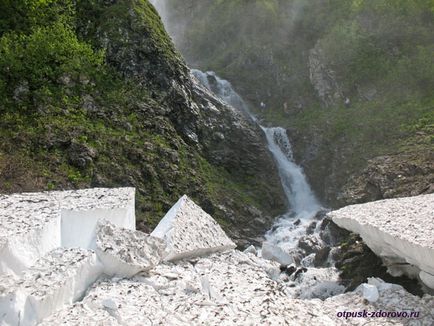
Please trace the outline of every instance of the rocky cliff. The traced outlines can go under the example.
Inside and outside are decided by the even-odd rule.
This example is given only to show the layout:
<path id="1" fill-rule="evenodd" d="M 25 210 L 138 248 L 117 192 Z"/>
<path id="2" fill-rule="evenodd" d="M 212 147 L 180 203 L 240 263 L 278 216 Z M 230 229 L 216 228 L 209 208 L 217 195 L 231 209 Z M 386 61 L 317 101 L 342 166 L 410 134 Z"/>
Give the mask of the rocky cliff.
<path id="1" fill-rule="evenodd" d="M 174 199 L 185 193 L 196 199 L 205 209 L 219 220 L 235 239 L 259 236 L 271 223 L 273 216 L 285 210 L 286 205 L 273 161 L 266 149 L 261 131 L 232 109 L 199 86 L 190 75 L 189 69 L 167 35 L 158 14 L 147 0 L 102 1 L 34 1 L 29 7 L 26 0 L 3 4 L 0 49 L 0 80 L 1 105 L 0 110 L 0 191 L 4 192 L 55 189 L 78 188 L 89 186 L 133 186 L 137 188 L 138 222 L 142 228 L 154 227 Z"/>

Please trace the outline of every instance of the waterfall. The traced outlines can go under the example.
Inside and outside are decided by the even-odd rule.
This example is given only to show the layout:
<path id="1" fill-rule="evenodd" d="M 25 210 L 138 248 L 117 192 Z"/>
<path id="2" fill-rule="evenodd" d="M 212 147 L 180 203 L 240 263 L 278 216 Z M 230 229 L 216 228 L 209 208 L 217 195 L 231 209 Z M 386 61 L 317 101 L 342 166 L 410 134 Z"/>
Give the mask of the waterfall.
<path id="1" fill-rule="evenodd" d="M 292 211 L 298 218 L 310 218 L 321 208 L 308 183 L 301 167 L 296 164 L 293 157 L 292 148 L 284 128 L 278 127 L 274 127 L 268 128 L 261 126 L 266 136 L 269 151 L 271 152 L 275 160 L 279 173 L 281 183 Z"/>
<path id="2" fill-rule="evenodd" d="M 256 118 L 250 110 L 248 106 L 238 93 L 234 91 L 234 90 L 230 82 L 219 77 L 213 71 L 203 72 L 197 69 L 191 69 L 191 72 L 195 78 L 196 77 L 201 84 L 216 95 L 222 100 L 230 105 L 235 108 L 239 110 L 248 117 L 255 122 L 257 122 Z"/>
<path id="3" fill-rule="evenodd" d="M 220 78 L 213 72 L 204 72 L 192 68 L 191 72 L 201 84 L 216 95 L 222 100 L 246 114 L 261 127 L 265 134 L 269 150 L 272 154 L 277 166 L 282 186 L 291 210 L 288 215 L 295 216 L 298 218 L 309 219 L 321 208 L 308 183 L 301 167 L 297 165 L 294 161 L 291 145 L 284 128 L 278 127 L 265 127 L 260 125 L 257 119 L 250 110 L 248 106 L 238 93 L 234 90 L 230 82 Z"/>
<path id="4" fill-rule="evenodd" d="M 263 130 L 268 148 L 274 159 L 289 208 L 287 212 L 277 217 L 271 229 L 266 232 L 264 241 L 261 249 L 253 249 L 256 253 L 264 258 L 277 261 L 282 265 L 288 266 L 283 269 L 289 273 L 291 280 L 289 286 L 285 287 L 285 292 L 292 297 L 313 298 L 324 298 L 344 292 L 344 287 L 338 283 L 339 276 L 337 269 L 332 267 L 317 269 L 319 268 L 307 268 L 319 265 L 315 262 L 319 248 L 326 249 L 327 243 L 323 242 L 320 232 L 322 227 L 317 218 L 322 214 L 317 214 L 322 208 L 309 185 L 301 167 L 294 162 L 292 148 L 285 129 L 280 127 L 263 127 L 243 99 L 233 88 L 230 82 L 220 78 L 212 71 L 204 72 L 193 68 L 190 73 L 195 80 L 222 100 L 238 110 Z M 183 28 L 177 21 L 170 21 L 164 0 L 151 0 L 157 7 L 169 32 L 176 43 L 177 36 L 182 35 Z M 328 265 L 329 257 L 325 257 L 324 266 Z M 285 271 L 281 276 L 285 279 Z M 300 278 L 300 272 L 304 275 Z"/>

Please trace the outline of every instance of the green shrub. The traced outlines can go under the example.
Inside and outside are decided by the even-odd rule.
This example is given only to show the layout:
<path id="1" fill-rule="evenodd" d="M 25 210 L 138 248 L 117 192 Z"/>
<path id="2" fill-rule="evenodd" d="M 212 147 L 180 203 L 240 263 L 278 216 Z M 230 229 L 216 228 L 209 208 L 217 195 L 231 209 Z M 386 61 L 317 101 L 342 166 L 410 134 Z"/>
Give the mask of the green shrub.
<path id="1" fill-rule="evenodd" d="M 94 52 L 90 45 L 78 39 L 74 32 L 64 22 L 56 22 L 46 27 L 35 27 L 29 35 L 18 33 L 6 33 L 0 39 L 0 95 L 9 100 L 9 104 L 13 104 L 16 99 L 18 87 L 25 88 L 21 91 L 26 93 L 28 101 L 36 102 L 34 100 L 59 96 L 59 85 L 61 77 L 78 80 L 80 73 L 91 77 L 103 63 L 103 52 Z"/>

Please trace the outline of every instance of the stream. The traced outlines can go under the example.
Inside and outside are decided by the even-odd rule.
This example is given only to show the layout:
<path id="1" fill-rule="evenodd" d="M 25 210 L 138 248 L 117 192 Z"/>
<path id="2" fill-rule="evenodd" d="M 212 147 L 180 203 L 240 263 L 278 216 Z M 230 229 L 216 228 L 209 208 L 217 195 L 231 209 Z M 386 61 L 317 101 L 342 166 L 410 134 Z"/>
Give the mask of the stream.
<path id="1" fill-rule="evenodd" d="M 266 259 L 276 261 L 281 264 L 281 274 L 274 278 L 278 281 L 282 281 L 286 286 L 286 291 L 289 296 L 300 298 L 324 298 L 344 292 L 344 287 L 339 282 L 338 271 L 333 267 L 333 263 L 330 257 L 330 243 L 326 243 L 327 236 L 322 223 L 324 209 L 319 202 L 308 183 L 302 168 L 294 162 L 292 147 L 285 129 L 281 127 L 266 127 L 262 125 L 239 94 L 233 89 L 230 82 L 220 78 L 213 72 L 203 72 L 193 68 L 191 72 L 200 84 L 212 92 L 222 100 L 235 108 L 248 117 L 263 130 L 268 148 L 273 157 L 279 173 L 280 181 L 288 203 L 288 211 L 277 217 L 271 229 L 266 232 L 264 242 L 261 248 L 250 247 L 246 250 Z"/>

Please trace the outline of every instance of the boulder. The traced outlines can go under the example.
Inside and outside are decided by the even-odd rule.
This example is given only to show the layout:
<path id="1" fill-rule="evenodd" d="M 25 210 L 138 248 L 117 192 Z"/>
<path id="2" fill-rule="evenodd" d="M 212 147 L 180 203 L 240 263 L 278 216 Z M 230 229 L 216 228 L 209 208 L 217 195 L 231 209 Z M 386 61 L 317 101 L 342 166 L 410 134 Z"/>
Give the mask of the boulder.
<path id="1" fill-rule="evenodd" d="M 322 242 L 318 238 L 313 235 L 305 235 L 300 238 L 298 244 L 299 248 L 303 249 L 306 253 L 308 255 L 312 253 L 316 253 L 320 251 L 320 250 L 323 246 Z"/>
<path id="2" fill-rule="evenodd" d="M 178 201 L 168 212 L 160 222 L 151 234 L 151 236 L 163 239 L 166 245 L 167 253 L 163 260 L 172 261 L 206 255 L 217 252 L 223 252 L 236 248 L 235 244 L 225 233 L 216 221 L 185 195 L 178 200 Z"/>

